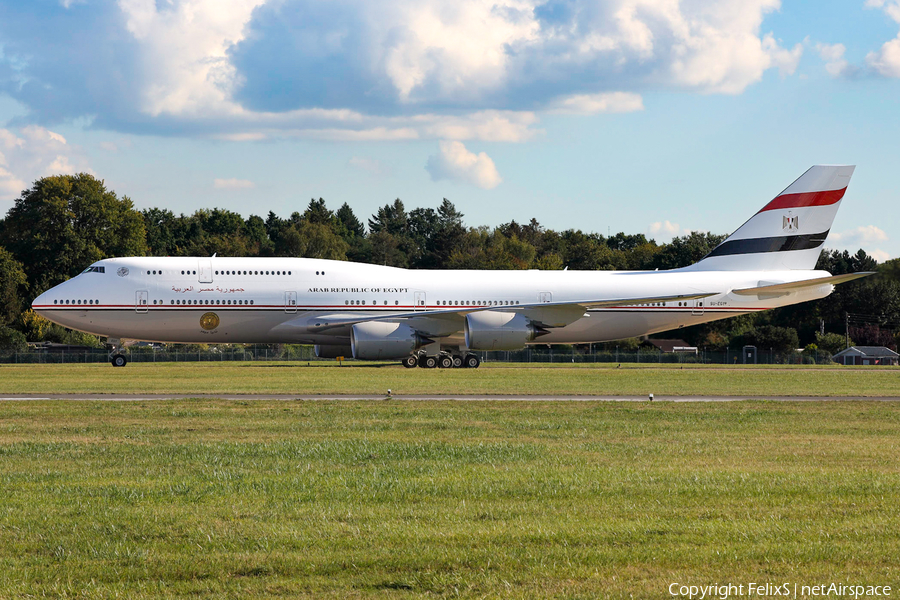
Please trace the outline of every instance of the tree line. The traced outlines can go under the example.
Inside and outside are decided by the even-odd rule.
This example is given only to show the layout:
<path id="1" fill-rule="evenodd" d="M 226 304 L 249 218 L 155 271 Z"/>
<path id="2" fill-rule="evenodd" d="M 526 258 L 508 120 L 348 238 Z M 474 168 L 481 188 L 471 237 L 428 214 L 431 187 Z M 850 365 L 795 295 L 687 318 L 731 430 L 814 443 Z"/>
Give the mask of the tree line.
<path id="1" fill-rule="evenodd" d="M 363 223 L 347 202 L 333 211 L 322 198 L 311 199 L 304 208 L 284 217 L 271 213 L 246 217 L 222 208 L 202 209 L 187 215 L 160 208 L 137 210 L 129 197 L 120 197 L 89 173 L 43 177 L 22 193 L 0 223 L 0 346 L 20 345 L 27 341 L 97 342 L 86 336 L 52 325 L 28 310 L 33 297 L 72 277 L 96 260 L 116 256 L 281 256 L 344 260 L 417 269 L 491 269 L 662 270 L 686 266 L 701 259 L 727 236 L 697 231 L 662 244 L 641 234 L 618 233 L 610 236 L 578 229 L 550 230 L 533 218 L 527 223 L 510 222 L 494 227 L 465 225 L 462 213 L 446 198 L 435 208 L 408 208 L 399 198 L 383 206 Z M 856 343 L 897 347 L 900 316 L 900 259 L 879 264 L 862 249 L 855 253 L 824 250 L 816 267 L 836 274 L 877 269 L 880 275 L 840 286 L 828 299 L 683 329 L 677 334 L 692 344 L 712 350 L 736 349 L 748 343 L 783 353 L 812 344 L 833 352 L 843 347 L 848 312 L 852 317 L 851 336 Z"/>

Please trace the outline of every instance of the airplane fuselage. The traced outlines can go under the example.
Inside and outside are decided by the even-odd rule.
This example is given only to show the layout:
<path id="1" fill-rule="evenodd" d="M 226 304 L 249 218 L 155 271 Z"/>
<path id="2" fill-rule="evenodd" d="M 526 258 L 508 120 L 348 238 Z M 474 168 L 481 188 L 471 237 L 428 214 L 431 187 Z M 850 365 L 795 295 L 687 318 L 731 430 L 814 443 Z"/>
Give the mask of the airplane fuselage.
<path id="1" fill-rule="evenodd" d="M 42 294 L 33 304 L 34 310 L 63 326 L 103 336 L 161 342 L 204 343 L 286 343 L 348 345 L 350 340 L 349 326 L 331 327 L 328 321 L 350 317 L 381 318 L 391 314 L 423 313 L 428 335 L 440 337 L 442 346 L 457 348 L 464 344 L 461 327 L 448 316 L 444 332 L 434 311 L 494 310 L 502 311 L 536 303 L 573 303 L 589 299 L 642 298 L 698 294 L 829 276 L 822 271 L 710 271 L 684 270 L 637 272 L 615 271 L 494 271 L 413 270 L 347 262 L 299 258 L 241 258 L 136 257 L 104 259 L 76 277 Z M 826 284 L 785 294 L 750 296 L 721 292 L 698 299 L 589 308 L 574 322 L 550 329 L 531 344 L 563 344 L 607 341 L 654 333 L 825 297 L 834 289 Z M 416 316 L 405 319 L 416 328 Z"/>

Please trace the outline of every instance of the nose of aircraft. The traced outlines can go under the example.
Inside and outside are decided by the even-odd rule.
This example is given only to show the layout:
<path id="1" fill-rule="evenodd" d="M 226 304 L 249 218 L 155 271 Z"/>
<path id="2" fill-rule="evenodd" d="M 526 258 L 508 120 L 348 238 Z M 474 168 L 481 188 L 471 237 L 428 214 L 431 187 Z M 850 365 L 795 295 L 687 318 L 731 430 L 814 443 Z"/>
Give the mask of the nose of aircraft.
<path id="1" fill-rule="evenodd" d="M 40 314 L 42 311 L 48 309 L 48 303 L 52 305 L 51 293 L 52 289 L 41 294 L 33 300 L 31 307 L 34 311 Z"/>

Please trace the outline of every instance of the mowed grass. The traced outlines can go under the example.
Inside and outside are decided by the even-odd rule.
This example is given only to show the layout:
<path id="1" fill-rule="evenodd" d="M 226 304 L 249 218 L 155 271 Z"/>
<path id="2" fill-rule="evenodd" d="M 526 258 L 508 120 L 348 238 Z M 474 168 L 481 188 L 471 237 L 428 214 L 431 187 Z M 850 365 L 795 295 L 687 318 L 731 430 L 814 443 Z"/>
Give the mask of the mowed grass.
<path id="1" fill-rule="evenodd" d="M 0 598 L 253 598 L 262 597 L 665 598 L 670 584 L 792 582 L 811 585 L 832 582 L 900 586 L 900 405 L 893 402 L 745 402 L 721 403 L 220 401 L 192 400 L 142 402 L 0 402 Z"/>
<path id="2" fill-rule="evenodd" d="M 213 362 L 209 363 L 132 363 L 123 368 L 114 368 L 107 364 L 57 365 L 0 365 L 0 394 L 48 394 L 52 393 L 129 394 L 294 394 L 301 396 L 328 394 L 385 394 L 389 388 L 395 395 L 417 394 L 469 395 L 474 394 L 563 395 L 643 395 L 812 396 L 867 397 L 900 396 L 900 369 L 893 367 L 832 367 L 828 368 L 687 366 L 683 369 L 678 365 L 594 365 L 486 364 L 478 369 L 405 369 L 398 364 L 373 365 L 360 363 L 339 367 L 329 363 L 306 363 Z"/>

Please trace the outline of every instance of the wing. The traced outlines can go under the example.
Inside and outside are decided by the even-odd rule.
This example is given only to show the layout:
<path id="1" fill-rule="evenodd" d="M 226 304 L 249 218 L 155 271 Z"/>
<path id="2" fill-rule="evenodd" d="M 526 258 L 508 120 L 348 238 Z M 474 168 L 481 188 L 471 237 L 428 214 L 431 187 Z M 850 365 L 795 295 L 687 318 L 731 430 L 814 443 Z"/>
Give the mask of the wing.
<path id="1" fill-rule="evenodd" d="M 464 317 L 470 313 L 486 311 L 519 312 L 546 327 L 561 327 L 574 322 L 583 317 L 586 309 L 661 302 L 683 301 L 704 298 L 715 295 L 722 292 L 703 292 L 692 294 L 605 299 L 587 299 L 574 301 L 534 303 L 504 306 L 496 305 L 477 307 L 451 307 L 400 313 L 386 314 L 382 316 L 334 314 L 321 316 L 314 319 L 309 328 L 318 332 L 370 321 L 382 321 L 437 320 L 442 322 L 434 325 L 452 326 L 455 331 L 461 329 Z"/>

